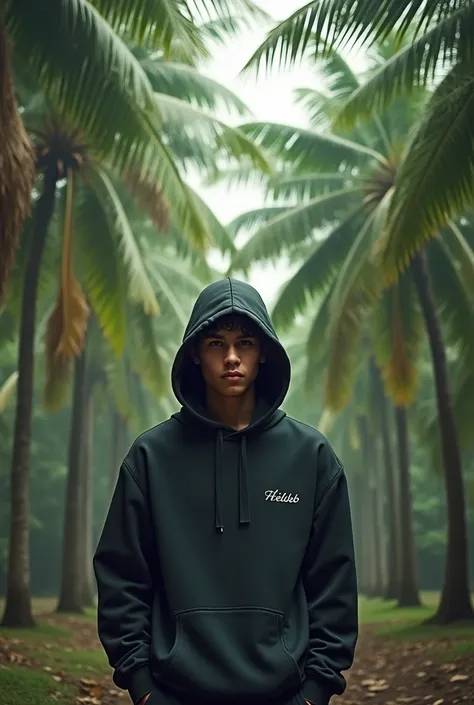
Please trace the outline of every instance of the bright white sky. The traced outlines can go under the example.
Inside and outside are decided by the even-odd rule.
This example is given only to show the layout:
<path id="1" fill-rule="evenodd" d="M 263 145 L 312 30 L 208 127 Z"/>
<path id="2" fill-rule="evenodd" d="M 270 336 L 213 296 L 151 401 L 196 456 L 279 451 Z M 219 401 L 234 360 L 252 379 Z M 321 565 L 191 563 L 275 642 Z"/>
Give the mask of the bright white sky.
<path id="1" fill-rule="evenodd" d="M 239 38 L 215 50 L 212 60 L 201 67 L 201 71 L 229 88 L 244 101 L 253 114 L 253 119 L 260 121 L 272 121 L 305 127 L 309 127 L 305 115 L 293 102 L 293 90 L 298 87 L 317 87 L 317 79 L 315 69 L 310 64 L 297 65 L 289 71 L 282 72 L 275 69 L 268 75 L 262 70 L 256 80 L 255 74 L 250 73 L 244 78 L 239 75 L 243 67 L 257 47 L 261 44 L 272 24 L 243 31 Z M 257 188 L 228 189 L 224 186 L 220 185 L 209 188 L 199 187 L 200 193 L 222 222 L 226 224 L 242 212 L 264 205 L 262 195 Z M 284 267 L 265 267 L 257 266 L 250 272 L 249 280 L 260 292 L 269 306 L 276 295 L 278 289 L 285 280 L 287 275 Z M 303 0 L 259 0 L 258 5 L 273 17 L 274 21 L 282 21 L 303 4 Z M 350 61 L 357 67 L 358 61 Z"/>

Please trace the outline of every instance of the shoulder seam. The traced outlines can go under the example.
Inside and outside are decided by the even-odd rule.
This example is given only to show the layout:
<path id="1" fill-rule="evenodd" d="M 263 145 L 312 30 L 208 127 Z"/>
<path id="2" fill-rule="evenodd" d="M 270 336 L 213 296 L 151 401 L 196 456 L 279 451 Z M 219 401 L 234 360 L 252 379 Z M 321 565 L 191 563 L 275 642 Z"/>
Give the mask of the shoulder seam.
<path id="1" fill-rule="evenodd" d="M 320 499 L 316 508 L 316 512 L 318 510 L 327 495 L 333 486 L 341 475 L 344 469 L 343 465 L 338 461 L 338 469 L 335 475 L 330 481 L 324 491 Z"/>
<path id="2" fill-rule="evenodd" d="M 297 424 L 309 429 L 318 433 L 322 436 L 325 437 L 317 428 L 299 420 L 291 416 L 287 415 L 287 419 L 296 423 Z"/>
<path id="3" fill-rule="evenodd" d="M 145 498 L 145 495 L 142 489 L 134 472 L 126 460 L 125 461 L 124 459 L 123 464 L 134 481 L 144 498 Z"/>

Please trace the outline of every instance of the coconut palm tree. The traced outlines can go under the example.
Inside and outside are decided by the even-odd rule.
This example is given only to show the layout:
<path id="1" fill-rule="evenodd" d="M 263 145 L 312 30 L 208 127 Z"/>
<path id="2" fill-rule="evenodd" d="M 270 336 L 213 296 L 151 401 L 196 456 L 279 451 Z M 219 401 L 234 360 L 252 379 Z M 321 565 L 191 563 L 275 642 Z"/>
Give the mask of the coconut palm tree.
<path id="1" fill-rule="evenodd" d="M 459 446 L 451 410 L 451 398 L 440 319 L 445 323 L 443 332 L 455 346 L 463 341 L 458 364 L 466 369 L 471 365 L 473 348 L 465 320 L 474 320 L 473 300 L 467 294 L 474 271 L 474 258 L 460 229 L 453 222 L 427 249 L 428 271 L 423 260 L 415 261 L 401 284 L 384 293 L 384 279 L 380 264 L 387 221 L 399 171 L 404 168 L 407 136 L 413 123 L 414 104 L 401 98 L 387 113 L 376 114 L 371 123 L 346 131 L 304 130 L 285 125 L 254 123 L 241 128 L 287 165 L 281 176 L 269 184 L 270 193 L 287 201 L 240 216 L 232 226 L 236 229 L 264 223 L 234 257 L 234 268 L 247 267 L 252 261 L 270 261 L 285 252 L 295 259 L 300 251 L 302 264 L 285 286 L 274 309 L 276 324 L 291 321 L 297 313 L 306 310 L 312 296 L 323 296 L 308 337 L 308 357 L 313 362 L 325 347 L 329 350 L 326 383 L 326 402 L 334 412 L 344 407 L 350 397 L 361 354 L 359 344 L 367 320 L 374 315 L 385 316 L 384 338 L 375 338 L 378 360 L 384 372 L 387 388 L 398 407 L 410 404 L 416 394 L 416 377 L 412 355 L 419 343 L 421 314 L 425 323 L 433 359 L 438 415 L 449 517 L 448 550 L 444 588 L 436 620 L 443 621 L 472 617 L 467 566 L 465 507 Z M 313 108 L 313 119 L 328 126 L 347 96 L 358 90 L 359 80 L 339 55 L 333 53 L 322 67 L 330 76 L 330 86 L 337 96 L 306 91 L 299 97 Z M 463 325 L 451 307 L 453 296 L 438 309 L 439 293 L 438 284 L 444 271 L 457 274 L 459 307 L 465 314 Z M 429 282 L 429 269 L 436 274 Z"/>
<path id="2" fill-rule="evenodd" d="M 13 86 L 7 38 L 1 13 L 0 14 L 0 82 L 2 93 L 0 104 L 0 126 L 2 137 L 0 152 L 0 248 L 2 254 L 0 269 L 0 305 L 4 297 L 8 275 L 13 264 L 14 254 L 24 221 L 30 211 L 31 195 L 35 172 L 34 165 L 34 151 L 19 114 Z"/>
<path id="3" fill-rule="evenodd" d="M 33 343 L 35 335 L 35 311 L 42 258 L 47 244 L 49 227 L 55 213 L 59 182 L 67 184 L 65 206 L 62 266 L 59 293 L 49 334 L 49 345 L 57 374 L 61 368 L 60 362 L 67 366 L 82 350 L 89 308 L 74 271 L 72 225 L 77 183 L 94 192 L 97 209 L 106 208 L 101 219 L 117 220 L 120 227 L 111 229 L 107 225 L 99 238 L 95 227 L 82 234 L 82 241 L 88 243 L 89 256 L 99 256 L 89 269 L 91 276 L 89 296 L 108 335 L 113 336 L 116 349 L 120 349 L 125 335 L 123 312 L 119 317 L 116 310 L 117 300 L 127 288 L 134 300 L 141 304 L 146 314 L 158 313 L 158 306 L 144 266 L 142 257 L 119 195 L 121 184 L 146 209 L 155 227 L 163 233 L 171 226 L 201 246 L 217 237 L 223 245 L 223 227 L 218 228 L 204 204 L 181 178 L 169 147 L 163 142 L 176 140 L 179 125 L 186 152 L 183 162 L 201 165 L 209 162 L 208 153 L 217 144 L 216 154 L 232 154 L 235 159 L 246 156 L 255 164 L 265 167 L 264 155 L 247 138 L 199 108 L 164 93 L 155 93 L 148 76 L 154 71 L 152 65 L 142 69 L 137 59 L 129 51 L 131 66 L 137 64 L 156 106 L 160 102 L 163 116 L 159 140 L 166 157 L 161 175 L 151 174 L 122 154 L 125 144 L 116 139 L 107 157 L 102 147 L 86 141 L 87 129 L 72 127 L 64 116 L 51 113 L 42 96 L 29 90 L 24 113 L 30 121 L 38 155 L 37 164 L 40 195 L 37 199 L 28 255 L 24 264 L 19 362 L 18 396 L 12 467 L 12 528 L 10 536 L 9 583 L 4 624 L 31 624 L 26 566 L 28 553 L 28 464 L 33 384 Z M 194 95 L 207 92 L 207 103 L 212 86 L 218 92 L 217 85 L 205 79 L 199 84 L 198 75 L 189 71 L 182 87 L 186 86 L 188 102 Z M 188 221 L 191 231 L 183 223 L 178 201 L 174 201 L 167 181 L 170 164 L 175 172 L 169 176 L 179 187 L 193 217 Z M 115 293 L 104 292 L 103 276 L 115 277 Z M 220 94 L 228 103 L 232 102 L 231 93 L 222 88 Z M 142 151 L 140 156 L 146 161 L 153 153 Z M 232 103 L 242 112 L 243 105 L 235 98 Z M 137 151 L 138 141 L 134 147 L 129 143 L 127 150 Z M 157 70 L 153 79 L 159 82 L 161 73 Z M 167 76 L 173 73 L 173 66 L 167 68 Z M 38 128 L 39 116 L 45 124 Z M 115 251 L 114 258 L 106 260 Z"/>
<path id="4" fill-rule="evenodd" d="M 457 0 L 448 3 L 435 0 L 421 4 L 407 0 L 387 0 L 354 4 L 351 0 L 314 0 L 307 3 L 270 31 L 267 37 L 248 62 L 247 68 L 265 65 L 288 65 L 306 55 L 324 56 L 333 49 L 357 45 L 360 50 L 373 48 L 380 41 L 394 36 L 398 43 L 397 50 L 373 75 L 370 80 L 353 93 L 345 104 L 340 106 L 335 122 L 340 125 L 352 125 L 357 117 L 366 117 L 393 104 L 394 98 L 436 81 L 436 88 L 411 138 L 406 158 L 398 173 L 389 210 L 388 229 L 383 258 L 385 277 L 392 281 L 429 239 L 435 236 L 442 227 L 472 204 L 474 193 L 474 72 L 472 67 L 474 6 L 471 1 Z"/>

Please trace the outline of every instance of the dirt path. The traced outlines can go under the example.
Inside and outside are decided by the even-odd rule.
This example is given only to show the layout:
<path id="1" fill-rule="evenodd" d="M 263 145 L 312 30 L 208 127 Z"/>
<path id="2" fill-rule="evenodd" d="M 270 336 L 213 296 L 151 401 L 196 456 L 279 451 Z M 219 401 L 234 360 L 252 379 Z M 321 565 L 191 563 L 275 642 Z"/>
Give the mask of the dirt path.
<path id="1" fill-rule="evenodd" d="M 465 704 L 474 705 L 474 657 L 473 653 L 446 658 L 453 647 L 461 643 L 457 640 L 439 637 L 432 641 L 404 642 L 398 640 L 374 638 L 373 628 L 362 627 L 354 666 L 348 677 L 348 687 L 344 696 L 332 698 L 331 705 L 459 705 Z M 69 654 L 73 661 L 72 652 L 93 652 L 102 650 L 96 635 L 95 623 L 82 619 L 66 618 L 55 615 L 44 615 L 41 621 L 54 626 L 62 626 L 74 633 L 70 638 L 61 638 L 61 642 L 41 645 L 20 639 L 7 639 L 0 634 L 0 666 L 15 663 L 19 666 L 44 670 L 50 672 L 52 678 L 76 685 L 79 691 L 76 705 L 118 705 L 130 702 L 126 693 L 115 688 L 109 675 L 97 675 L 86 668 L 76 676 L 64 668 L 45 668 L 38 648 L 47 650 L 52 648 Z M 82 655 L 78 653 L 77 664 Z M 462 655 L 462 648 L 457 647 Z"/>
<path id="2" fill-rule="evenodd" d="M 459 644 L 459 640 L 438 638 L 434 641 L 404 642 L 393 639 L 382 639 L 373 637 L 373 629 L 363 626 L 354 665 L 348 677 L 348 687 L 343 697 L 332 698 L 331 705 L 399 705 L 453 705 L 465 703 L 474 705 L 474 654 L 449 658 L 446 662 L 446 654 Z"/>

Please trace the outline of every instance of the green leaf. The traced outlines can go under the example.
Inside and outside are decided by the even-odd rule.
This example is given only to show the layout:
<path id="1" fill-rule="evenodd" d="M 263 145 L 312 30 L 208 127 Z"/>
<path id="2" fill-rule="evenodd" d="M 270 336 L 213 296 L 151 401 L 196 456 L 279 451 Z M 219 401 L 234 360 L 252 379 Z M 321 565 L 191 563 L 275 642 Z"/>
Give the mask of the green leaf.
<path id="1" fill-rule="evenodd" d="M 238 251 L 233 260 L 232 267 L 236 269 L 249 266 L 252 262 L 261 262 L 274 261 L 283 253 L 293 250 L 296 246 L 312 237 L 314 231 L 338 220 L 339 217 L 347 213 L 347 209 L 360 203 L 361 193 L 359 189 L 351 188 L 332 192 L 323 196 L 318 197 L 291 209 L 274 218 L 261 227 L 245 245 Z"/>
<path id="2" fill-rule="evenodd" d="M 233 128 L 196 107 L 190 105 L 173 97 L 162 94 L 155 94 L 156 102 L 164 122 L 163 128 L 166 134 L 167 125 L 178 126 L 182 130 L 188 129 L 196 137 L 206 142 L 211 141 L 222 154 L 229 158 L 240 159 L 246 156 L 255 167 L 264 171 L 269 171 L 269 166 L 263 153 L 254 142 L 250 139 L 238 128 Z"/>
<path id="3" fill-rule="evenodd" d="M 196 105 L 201 108 L 216 110 L 223 108 L 241 115 L 249 114 L 249 110 L 243 101 L 230 90 L 216 81 L 204 75 L 192 67 L 182 64 L 168 62 L 161 59 L 146 58 L 140 62 L 148 77 L 153 90 Z"/>
<path id="4" fill-rule="evenodd" d="M 433 21 L 440 23 L 460 8 L 467 8 L 463 0 L 442 3 L 438 0 L 428 0 L 420 7 L 420 3 L 412 0 L 371 0 L 355 3 L 351 0 L 314 0 L 303 6 L 271 30 L 264 41 L 256 50 L 244 68 L 244 72 L 253 67 L 258 72 L 260 66 L 263 62 L 268 70 L 269 66 L 289 67 L 310 53 L 308 49 L 316 56 L 327 55 L 332 49 L 353 48 L 361 42 L 368 47 L 390 35 L 395 30 L 399 38 L 412 29 L 414 37 L 427 29 Z M 453 44 L 457 42 L 458 37 L 453 33 L 451 40 Z"/>
<path id="5" fill-rule="evenodd" d="M 281 160 L 291 163 L 300 170 L 319 171 L 329 170 L 335 171 L 342 166 L 357 166 L 369 164 L 374 160 L 385 165 L 385 159 L 378 153 L 363 145 L 326 133 L 313 131 L 282 124 L 255 122 L 241 125 L 240 130 L 250 138 Z"/>
<path id="6" fill-rule="evenodd" d="M 426 86 L 427 82 L 436 78 L 437 71 L 454 60 L 453 45 L 457 46 L 458 58 L 463 57 L 467 60 L 474 55 L 474 36 L 470 29 L 474 20 L 474 4 L 446 18 L 442 23 L 437 24 L 419 39 L 407 45 L 380 67 L 368 80 L 353 93 L 340 111 L 334 122 L 337 127 L 344 128 L 352 127 L 358 117 L 366 117 L 374 112 L 386 109 L 396 96 L 411 94 L 417 88 Z M 418 91 L 419 97 L 424 96 L 424 92 Z"/>
<path id="7" fill-rule="evenodd" d="M 438 313 L 444 328 L 449 345 L 455 350 L 458 356 L 458 368 L 474 366 L 474 299 L 471 292 L 466 288 L 461 268 L 452 256 L 452 252 L 445 242 L 445 238 L 440 236 L 432 241 L 427 249 L 428 257 L 428 264 L 431 275 L 431 284 L 438 307 Z"/>
<path id="8" fill-rule="evenodd" d="M 267 193 L 275 200 L 281 198 L 302 200 L 315 198 L 345 187 L 349 188 L 359 184 L 359 179 L 345 172 L 337 173 L 319 173 L 315 174 L 291 175 L 287 176 L 281 175 L 272 177 L 268 180 Z"/>
<path id="9" fill-rule="evenodd" d="M 89 169 L 88 178 L 99 199 L 106 199 L 114 214 L 116 230 L 120 238 L 119 251 L 127 268 L 128 278 L 128 287 L 129 295 L 133 301 L 141 304 L 145 313 L 155 315 L 159 313 L 159 307 L 138 242 L 132 229 L 123 205 L 110 177 L 102 167 L 95 165 L 93 169 Z"/>
<path id="10" fill-rule="evenodd" d="M 312 253 L 306 256 L 300 268 L 285 284 L 274 307 L 272 318 L 277 326 L 286 327 L 292 322 L 298 313 L 302 313 L 316 294 L 324 290 L 333 280 L 341 264 L 345 259 L 360 229 L 361 209 L 358 209 L 335 227 L 322 241 L 315 244 Z"/>
<path id="11" fill-rule="evenodd" d="M 18 376 L 18 372 L 14 371 L 3 383 L 0 387 L 0 414 L 4 412 L 8 408 L 15 402 Z"/>
<path id="12" fill-rule="evenodd" d="M 112 347 L 117 356 L 123 349 L 126 333 L 126 308 L 127 274 L 119 249 L 113 220 L 108 214 L 102 198 L 91 187 L 83 186 L 78 194 L 75 210 L 75 256 L 77 263 L 80 282 L 95 313 L 103 334 Z"/>
<path id="13" fill-rule="evenodd" d="M 386 238 L 383 265 L 387 280 L 392 281 L 411 259 L 447 222 L 450 218 L 459 214 L 472 203 L 474 192 L 474 76 L 468 68 L 457 66 L 446 77 L 434 93 L 425 115 L 418 128 L 397 177 L 395 194 L 391 204 L 390 223 Z"/>
<path id="14" fill-rule="evenodd" d="M 187 192 L 169 152 L 163 143 L 158 109 L 152 88 L 142 67 L 129 49 L 92 4 L 86 0 L 52 0 L 44 5 L 24 0 L 7 3 L 6 18 L 8 32 L 14 47 L 15 60 L 46 95 L 65 128 L 80 129 L 85 142 L 98 158 L 107 159 L 118 172 L 133 168 L 139 171 L 141 177 L 155 180 L 161 183 L 165 195 L 185 231 L 192 232 L 195 239 L 206 240 L 203 227 L 187 198 Z"/>
<path id="15" fill-rule="evenodd" d="M 156 48 L 164 48 L 165 54 L 169 52 L 173 41 L 178 41 L 188 56 L 193 57 L 197 54 L 202 57 L 207 56 L 205 46 L 200 31 L 193 21 L 192 16 L 185 2 L 177 2 L 173 0 L 132 0 L 128 2 L 111 2 L 111 0 L 89 0 L 90 4 L 95 6 L 102 15 L 116 32 L 129 35 L 132 39 L 140 44 L 150 44 Z"/>
<path id="16" fill-rule="evenodd" d="M 268 222 L 279 216 L 292 210 L 293 206 L 269 206 L 248 211 L 241 214 L 228 224 L 227 228 L 235 236 L 242 230 L 250 230 Z"/>

